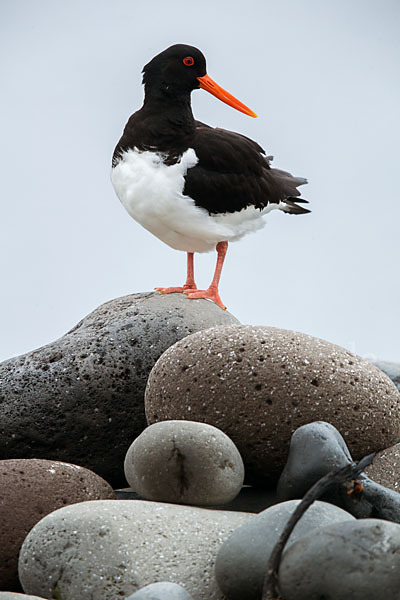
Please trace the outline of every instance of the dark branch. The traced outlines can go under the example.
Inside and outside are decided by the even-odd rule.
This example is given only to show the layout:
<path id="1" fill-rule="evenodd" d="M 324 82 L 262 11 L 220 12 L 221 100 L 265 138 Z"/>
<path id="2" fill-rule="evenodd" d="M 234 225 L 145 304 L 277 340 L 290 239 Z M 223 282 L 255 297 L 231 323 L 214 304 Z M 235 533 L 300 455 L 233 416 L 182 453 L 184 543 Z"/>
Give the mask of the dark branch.
<path id="1" fill-rule="evenodd" d="M 347 482 L 355 480 L 361 473 L 373 460 L 375 452 L 363 458 L 358 462 L 353 462 L 343 468 L 332 471 L 320 479 L 310 488 L 296 508 L 294 512 L 289 519 L 271 553 L 264 582 L 263 591 L 261 600 L 280 600 L 278 579 L 280 560 L 286 544 L 295 526 L 300 519 L 312 503 L 334 485 L 344 484 Z"/>

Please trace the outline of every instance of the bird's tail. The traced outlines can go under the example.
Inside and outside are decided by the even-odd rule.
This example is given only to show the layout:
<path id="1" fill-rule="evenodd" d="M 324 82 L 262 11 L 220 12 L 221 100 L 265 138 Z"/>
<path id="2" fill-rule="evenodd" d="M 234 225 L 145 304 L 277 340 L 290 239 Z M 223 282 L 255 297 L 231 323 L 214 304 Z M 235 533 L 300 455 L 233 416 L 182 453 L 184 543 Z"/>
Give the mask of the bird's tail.
<path id="1" fill-rule="evenodd" d="M 284 212 L 291 214 L 303 214 L 310 213 L 310 210 L 298 205 L 299 204 L 305 204 L 309 201 L 299 197 L 301 193 L 297 188 L 302 185 L 307 184 L 307 180 L 305 178 L 295 177 L 288 172 L 275 168 L 271 168 L 271 171 L 286 197 L 283 201 L 280 207 Z"/>
<path id="2" fill-rule="evenodd" d="M 291 214 L 306 214 L 311 212 L 311 210 L 307 209 L 302 206 L 300 206 L 296 203 L 308 203 L 308 201 L 302 198 L 291 197 L 284 200 L 284 206 L 282 206 L 282 211 Z"/>

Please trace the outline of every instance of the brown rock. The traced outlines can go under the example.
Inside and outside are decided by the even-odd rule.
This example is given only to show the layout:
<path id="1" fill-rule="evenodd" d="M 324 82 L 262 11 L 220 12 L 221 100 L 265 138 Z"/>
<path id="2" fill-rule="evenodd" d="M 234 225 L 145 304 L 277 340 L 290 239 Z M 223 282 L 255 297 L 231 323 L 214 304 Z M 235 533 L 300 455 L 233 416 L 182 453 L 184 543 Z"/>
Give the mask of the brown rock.
<path id="1" fill-rule="evenodd" d="M 27 534 L 35 524 L 50 512 L 67 505 L 89 500 L 110 499 L 116 497 L 110 485 L 100 477 L 87 469 L 71 464 L 55 461 L 36 459 L 11 459 L 0 461 L 0 589 L 16 591 L 21 590 L 18 579 L 18 555 L 22 544 Z"/>
<path id="2" fill-rule="evenodd" d="M 365 474 L 377 483 L 394 491 L 400 492 L 400 443 L 399 443 L 378 453 L 375 457 L 373 463 L 365 469 Z"/>
<path id="3" fill-rule="evenodd" d="M 146 392 L 146 414 L 149 423 L 170 419 L 184 419 L 206 422 L 221 429 L 235 442 L 244 460 L 247 481 L 257 484 L 275 482 L 286 461 L 291 434 L 300 426 L 318 420 L 328 421 L 340 431 L 355 459 L 393 444 L 399 438 L 400 420 L 400 394 L 387 376 L 373 365 L 343 348 L 305 334 L 270 327 L 234 325 L 209 329 L 192 335 L 174 345 L 163 354 L 155 365 L 149 377 Z"/>

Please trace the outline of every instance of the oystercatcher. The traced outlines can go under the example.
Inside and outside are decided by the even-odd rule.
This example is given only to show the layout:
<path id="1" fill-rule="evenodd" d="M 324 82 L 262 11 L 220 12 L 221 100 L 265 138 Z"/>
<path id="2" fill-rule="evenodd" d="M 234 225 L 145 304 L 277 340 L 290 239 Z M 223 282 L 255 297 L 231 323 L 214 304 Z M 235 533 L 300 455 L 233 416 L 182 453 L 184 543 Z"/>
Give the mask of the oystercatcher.
<path id="1" fill-rule="evenodd" d="M 163 293 L 184 292 L 189 299 L 200 298 L 211 299 L 224 310 L 218 291 L 220 276 L 229 241 L 234 241 L 264 226 L 263 216 L 272 209 L 279 209 L 290 214 L 301 214 L 311 212 L 298 204 L 308 202 L 300 197 L 297 187 L 308 182 L 303 178 L 293 177 L 290 173 L 270 167 L 271 156 L 267 156 L 262 147 L 252 140 L 238 133 L 209 126 L 194 119 L 191 107 L 191 91 L 200 88 L 206 90 L 224 102 L 247 115 L 257 117 L 255 113 L 213 81 L 207 74 L 205 56 L 194 46 L 178 44 L 168 48 L 153 58 L 143 69 L 145 96 L 142 108 L 131 116 L 115 149 L 112 162 L 112 182 L 120 200 L 130 215 L 144 227 L 172 248 L 187 252 L 187 282 L 181 287 L 155 288 Z M 213 249 L 217 251 L 217 263 L 213 279 L 207 290 L 198 290 L 195 283 L 193 258 L 194 252 L 207 252 Z"/>

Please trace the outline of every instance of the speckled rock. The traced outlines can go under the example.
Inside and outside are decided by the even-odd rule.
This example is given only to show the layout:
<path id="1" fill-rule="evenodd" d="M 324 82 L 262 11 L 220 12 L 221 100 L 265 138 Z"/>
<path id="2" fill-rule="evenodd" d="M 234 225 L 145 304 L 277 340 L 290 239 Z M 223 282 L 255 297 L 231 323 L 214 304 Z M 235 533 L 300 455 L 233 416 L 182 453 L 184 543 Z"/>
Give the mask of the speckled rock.
<path id="1" fill-rule="evenodd" d="M 375 457 L 373 463 L 366 468 L 365 473 L 370 479 L 396 492 L 400 492 L 400 444 L 397 444 L 380 452 Z"/>
<path id="2" fill-rule="evenodd" d="M 311 486 L 322 477 L 334 469 L 340 469 L 351 463 L 352 459 L 346 444 L 343 438 L 335 427 L 326 422 L 318 421 L 298 428 L 292 435 L 287 462 L 278 481 L 277 491 L 279 500 L 285 500 L 297 498 L 302 498 Z"/>
<path id="3" fill-rule="evenodd" d="M 0 458 L 47 458 L 71 462 L 92 469 L 116 487 L 125 484 L 123 472 L 123 460 L 131 442 L 146 426 L 144 411 L 144 392 L 148 374 L 159 356 L 172 344 L 191 333 L 215 325 L 229 324 L 238 320 L 207 300 L 189 300 L 182 294 L 162 295 L 156 292 L 131 295 L 116 299 L 101 306 L 86 317 L 62 338 L 46 346 L 22 356 L 5 361 L 0 366 Z"/>
<path id="4" fill-rule="evenodd" d="M 165 421 L 149 426 L 130 446 L 125 459 L 125 476 L 132 489 L 146 499 L 176 503 L 204 505 L 214 505 L 228 503 L 239 494 L 244 480 L 244 467 L 242 459 L 234 443 L 220 430 L 210 425 L 189 421 Z"/>
<path id="5" fill-rule="evenodd" d="M 24 589 L 28 593 L 42 595 L 47 598 L 60 596 L 63 600 L 112 600 L 129 595 L 141 588 L 156 581 L 171 581 L 183 586 L 195 600 L 223 600 L 214 577 L 215 558 L 220 546 L 230 533 L 254 515 L 224 511 L 214 511 L 202 508 L 142 501 L 105 500 L 77 504 L 60 509 L 43 518 L 29 533 L 22 547 L 19 560 L 19 576 Z"/>
<path id="6" fill-rule="evenodd" d="M 313 531 L 300 539 L 284 552 L 279 573 L 279 580 L 281 592 L 285 600 L 343 600 L 347 598 L 353 600 L 398 600 L 400 581 L 400 525 L 376 519 L 365 519 L 356 521 L 339 523 Z"/>
<path id="7" fill-rule="evenodd" d="M 127 600 L 192 600 L 192 596 L 189 595 L 184 588 L 177 584 L 169 582 L 158 582 L 149 585 L 141 589 L 130 596 Z"/>
<path id="8" fill-rule="evenodd" d="M 400 392 L 400 364 L 391 362 L 381 361 L 377 361 L 372 363 L 378 368 L 384 372 L 393 382 L 396 386 Z"/>
<path id="9" fill-rule="evenodd" d="M 269 557 L 284 527 L 301 500 L 292 500 L 271 507 L 257 515 L 234 531 L 223 544 L 218 552 L 215 569 L 217 582 L 225 596 L 230 600 L 260 600 Z M 321 528 L 342 521 L 354 521 L 354 517 L 336 506 L 316 500 L 309 508 L 293 530 L 286 547 L 288 547 L 303 536 L 308 534 L 312 530 Z"/>
<path id="10" fill-rule="evenodd" d="M 400 394 L 388 377 L 373 365 L 343 348 L 305 334 L 263 326 L 232 325 L 199 332 L 179 342 L 165 352 L 156 363 L 149 377 L 146 392 L 146 412 L 149 423 L 170 419 L 187 419 L 206 422 L 223 430 L 237 445 L 245 464 L 246 479 L 249 483 L 264 484 L 276 480 L 286 461 L 291 433 L 301 425 L 318 420 L 328 421 L 341 432 L 355 459 L 388 446 L 398 440 L 400 424 Z"/>
<path id="11" fill-rule="evenodd" d="M 108 499 L 115 498 L 114 493 L 109 484 L 93 472 L 81 467 L 56 461 L 33 459 L 11 459 L 0 461 L 0 589 L 7 590 L 20 590 L 18 578 L 18 556 L 22 542 L 32 527 L 45 515 L 65 505 L 89 500 Z"/>
<path id="12" fill-rule="evenodd" d="M 24 594 L 20 593 L 12 592 L 0 592 L 0 600 L 43 600 L 43 598 L 41 597 Z"/>

